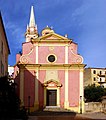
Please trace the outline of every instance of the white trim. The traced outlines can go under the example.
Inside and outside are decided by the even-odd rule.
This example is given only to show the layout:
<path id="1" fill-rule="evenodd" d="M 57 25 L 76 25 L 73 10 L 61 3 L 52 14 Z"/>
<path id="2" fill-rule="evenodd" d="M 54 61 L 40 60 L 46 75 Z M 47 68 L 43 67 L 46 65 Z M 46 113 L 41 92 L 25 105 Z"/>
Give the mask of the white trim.
<path id="1" fill-rule="evenodd" d="M 65 72 L 65 98 L 64 107 L 67 108 L 69 107 L 68 94 L 68 69 L 66 69 Z"/>
<path id="2" fill-rule="evenodd" d="M 38 103 L 38 87 L 39 89 L 38 84 L 38 69 L 36 70 L 35 81 L 35 103 Z"/>
<path id="3" fill-rule="evenodd" d="M 83 96 L 83 70 L 80 70 L 80 96 L 84 97 Z"/>
<path id="4" fill-rule="evenodd" d="M 80 85 L 79 83 L 80 87 L 79 85 L 80 90 L 79 103 L 80 101 L 79 112 L 81 112 L 80 109 L 81 107 L 82 109 L 82 114 L 84 111 L 84 88 L 83 83 L 84 85 L 83 80 L 83 70 L 81 68 L 80 73 Z"/>
<path id="5" fill-rule="evenodd" d="M 60 107 L 60 87 L 58 87 L 57 90 L 57 106 Z"/>
<path id="6" fill-rule="evenodd" d="M 58 43 L 60 44 L 54 43 L 45 43 L 47 44 L 43 43 L 39 43 L 39 45 L 37 46 L 43 47 L 41 46 L 50 47 L 54 47 L 63 46 L 63 47 L 67 45 L 66 43 Z M 35 44 L 34 42 L 35 46 L 37 43 Z"/>

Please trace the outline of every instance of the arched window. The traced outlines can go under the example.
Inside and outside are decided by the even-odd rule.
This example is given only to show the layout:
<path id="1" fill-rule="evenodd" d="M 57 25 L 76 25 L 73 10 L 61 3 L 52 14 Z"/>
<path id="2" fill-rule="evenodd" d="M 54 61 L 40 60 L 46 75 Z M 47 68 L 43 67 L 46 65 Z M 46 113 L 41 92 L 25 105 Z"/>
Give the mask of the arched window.
<path id="1" fill-rule="evenodd" d="M 100 76 L 102 73 L 102 71 L 100 71 Z"/>
<path id="2" fill-rule="evenodd" d="M 96 70 L 94 70 L 93 73 L 96 74 Z"/>
<path id="3" fill-rule="evenodd" d="M 102 78 L 100 78 L 100 83 L 102 80 Z"/>
<path id="4" fill-rule="evenodd" d="M 96 78 L 94 76 L 94 81 L 96 81 Z"/>

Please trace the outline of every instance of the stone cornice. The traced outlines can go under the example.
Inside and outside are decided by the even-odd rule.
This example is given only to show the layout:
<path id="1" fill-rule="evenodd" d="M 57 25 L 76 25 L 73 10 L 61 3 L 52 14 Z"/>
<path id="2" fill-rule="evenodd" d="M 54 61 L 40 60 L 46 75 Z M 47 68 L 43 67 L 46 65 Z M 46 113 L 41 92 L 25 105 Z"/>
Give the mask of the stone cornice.
<path id="1" fill-rule="evenodd" d="M 21 68 L 25 69 L 28 68 L 32 68 L 36 67 L 41 68 L 52 68 L 50 67 L 54 68 L 58 68 L 56 69 L 61 68 L 65 68 L 69 69 L 74 68 L 79 68 L 80 69 L 85 67 L 87 65 L 83 64 L 20 64 L 19 62 L 18 67 Z"/>
<path id="2" fill-rule="evenodd" d="M 33 39 L 30 41 L 34 44 L 35 43 L 71 43 L 72 41 L 73 40 L 69 40 L 67 39 L 68 40 L 58 39 L 44 39 L 46 40 L 35 39 L 37 40 Z"/>

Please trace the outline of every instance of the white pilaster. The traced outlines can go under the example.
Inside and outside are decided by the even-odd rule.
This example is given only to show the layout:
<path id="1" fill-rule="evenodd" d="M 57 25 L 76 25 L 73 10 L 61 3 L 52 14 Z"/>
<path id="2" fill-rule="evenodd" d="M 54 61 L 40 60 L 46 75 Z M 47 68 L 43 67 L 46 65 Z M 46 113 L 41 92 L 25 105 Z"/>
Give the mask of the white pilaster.
<path id="1" fill-rule="evenodd" d="M 82 108 L 82 114 L 84 111 L 84 92 L 83 79 L 83 70 L 80 70 L 80 99 L 79 97 L 80 101 L 79 99 L 80 103 L 80 111 Z"/>
<path id="2" fill-rule="evenodd" d="M 66 69 L 65 72 L 65 98 L 64 107 L 67 108 L 69 107 L 68 94 L 68 69 Z"/>
<path id="3" fill-rule="evenodd" d="M 39 89 L 38 85 L 39 87 L 38 80 L 38 69 L 36 70 L 35 83 L 35 108 L 38 109 L 39 102 L 38 99 L 38 87 Z"/>
<path id="4" fill-rule="evenodd" d="M 80 70 L 80 96 L 83 96 L 83 70 Z"/>
<path id="5" fill-rule="evenodd" d="M 21 104 L 23 107 L 24 103 L 24 70 L 21 69 L 20 72 L 20 94 Z"/>
<path id="6" fill-rule="evenodd" d="M 61 107 L 60 106 L 60 87 L 58 87 L 57 90 L 57 106 Z"/>
<path id="7" fill-rule="evenodd" d="M 67 108 L 69 107 L 68 94 L 68 69 L 65 69 L 65 96 L 64 107 Z M 68 64 L 68 45 L 66 45 L 65 48 L 65 64 Z"/>

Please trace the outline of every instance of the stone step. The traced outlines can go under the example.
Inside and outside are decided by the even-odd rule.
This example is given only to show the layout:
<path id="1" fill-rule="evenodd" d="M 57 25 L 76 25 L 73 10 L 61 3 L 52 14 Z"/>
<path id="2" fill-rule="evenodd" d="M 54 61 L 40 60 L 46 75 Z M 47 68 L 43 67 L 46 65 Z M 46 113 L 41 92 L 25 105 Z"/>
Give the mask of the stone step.
<path id="1" fill-rule="evenodd" d="M 75 115 L 76 113 L 72 111 L 59 107 L 55 106 L 46 106 L 43 110 L 37 111 L 34 112 L 29 115 L 34 116 L 57 116 L 58 115 L 59 116 L 64 115 L 68 116 L 66 115 Z"/>
<path id="2" fill-rule="evenodd" d="M 63 108 L 61 108 L 57 106 L 47 106 L 42 110 L 44 111 L 48 111 L 61 112 L 69 112 L 71 111 Z"/>

